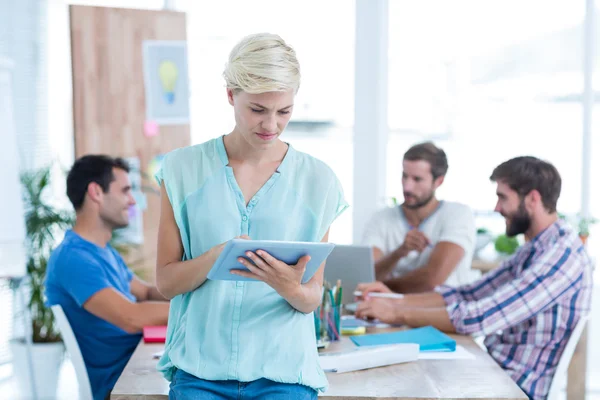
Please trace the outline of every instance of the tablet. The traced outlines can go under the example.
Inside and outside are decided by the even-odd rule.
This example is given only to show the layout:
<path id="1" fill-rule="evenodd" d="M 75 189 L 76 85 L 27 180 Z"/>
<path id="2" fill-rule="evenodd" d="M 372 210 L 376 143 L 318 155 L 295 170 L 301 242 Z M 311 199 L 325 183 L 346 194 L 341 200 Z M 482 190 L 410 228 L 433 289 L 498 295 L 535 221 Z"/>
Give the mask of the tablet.
<path id="1" fill-rule="evenodd" d="M 254 279 L 248 278 L 230 273 L 230 269 L 249 270 L 237 260 L 240 257 L 248 258 L 244 255 L 248 251 L 255 252 L 259 250 L 263 250 L 279 260 L 289 265 L 294 265 L 303 256 L 308 255 L 312 257 L 308 263 L 302 279 L 302 283 L 308 282 L 312 277 L 319 267 L 326 259 L 335 246 L 333 243 L 319 242 L 299 242 L 232 239 L 227 243 L 213 266 L 207 275 L 207 279 L 216 280 L 247 281 L 257 281 Z"/>

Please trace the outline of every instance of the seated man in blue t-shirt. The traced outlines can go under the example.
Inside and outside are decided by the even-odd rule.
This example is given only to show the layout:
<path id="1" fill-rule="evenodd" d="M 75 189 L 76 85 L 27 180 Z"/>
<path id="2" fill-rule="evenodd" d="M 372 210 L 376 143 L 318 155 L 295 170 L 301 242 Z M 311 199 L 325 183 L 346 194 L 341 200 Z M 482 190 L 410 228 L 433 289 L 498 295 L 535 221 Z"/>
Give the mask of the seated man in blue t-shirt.
<path id="1" fill-rule="evenodd" d="M 169 304 L 156 288 L 139 279 L 130 271 L 117 251 L 108 244 L 114 229 L 128 226 L 129 207 L 135 204 L 128 176 L 129 167 L 122 159 L 99 155 L 90 155 L 77 159 L 67 177 L 67 194 L 76 211 L 76 222 L 74 227 L 66 233 L 64 240 L 54 251 L 49 261 L 46 280 L 47 306 L 61 304 L 73 330 L 85 362 L 95 400 L 102 400 L 109 397 L 110 392 L 140 340 L 142 328 L 149 325 L 167 325 Z"/>

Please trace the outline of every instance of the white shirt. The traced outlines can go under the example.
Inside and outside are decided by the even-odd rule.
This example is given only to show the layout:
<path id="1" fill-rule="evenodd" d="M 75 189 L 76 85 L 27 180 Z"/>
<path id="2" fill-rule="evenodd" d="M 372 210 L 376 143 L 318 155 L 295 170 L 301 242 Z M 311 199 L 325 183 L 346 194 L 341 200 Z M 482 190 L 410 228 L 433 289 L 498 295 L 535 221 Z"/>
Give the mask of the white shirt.
<path id="1" fill-rule="evenodd" d="M 398 277 L 424 266 L 428 261 L 434 246 L 440 242 L 448 242 L 456 244 L 463 248 L 466 253 L 446 281 L 445 285 L 456 286 L 464 285 L 472 281 L 475 275 L 471 273 L 471 265 L 474 251 L 476 232 L 474 216 L 471 210 L 468 206 L 455 202 L 442 201 L 432 215 L 425 219 L 418 228 L 432 243 L 420 254 L 416 251 L 412 251 L 398 262 L 391 274 L 391 277 Z M 367 225 L 362 244 L 379 248 L 385 256 L 397 249 L 404 241 L 406 235 L 412 228 L 406 219 L 400 206 L 386 208 L 375 213 Z"/>

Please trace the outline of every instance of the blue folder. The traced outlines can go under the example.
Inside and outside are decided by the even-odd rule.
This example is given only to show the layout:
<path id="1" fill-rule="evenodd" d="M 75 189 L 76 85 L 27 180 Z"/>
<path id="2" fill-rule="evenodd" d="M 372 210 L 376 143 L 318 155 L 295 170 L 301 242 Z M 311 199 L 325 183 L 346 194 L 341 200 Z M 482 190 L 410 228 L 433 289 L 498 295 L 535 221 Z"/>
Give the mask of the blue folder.
<path id="1" fill-rule="evenodd" d="M 451 352 L 456 350 L 456 341 L 432 326 L 425 327 L 389 333 L 373 334 L 358 336 L 351 336 L 350 339 L 358 346 L 371 346 L 410 343 L 415 343 L 420 345 L 420 351 L 446 351 Z"/>

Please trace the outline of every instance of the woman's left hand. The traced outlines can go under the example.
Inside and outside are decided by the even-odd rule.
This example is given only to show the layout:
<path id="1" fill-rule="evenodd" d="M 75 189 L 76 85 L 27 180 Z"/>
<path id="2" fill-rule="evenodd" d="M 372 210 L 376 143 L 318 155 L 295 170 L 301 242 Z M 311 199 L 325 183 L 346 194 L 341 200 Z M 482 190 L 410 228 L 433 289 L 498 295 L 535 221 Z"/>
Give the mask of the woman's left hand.
<path id="1" fill-rule="evenodd" d="M 258 250 L 256 253 L 248 251 L 246 255 L 250 260 L 241 257 L 237 260 L 246 267 L 250 271 L 236 270 L 231 270 L 232 274 L 263 281 L 277 291 L 283 297 L 289 296 L 301 288 L 301 281 L 305 271 L 307 263 L 310 261 L 310 256 L 302 256 L 295 265 L 289 265 L 275 258 L 263 250 Z"/>

